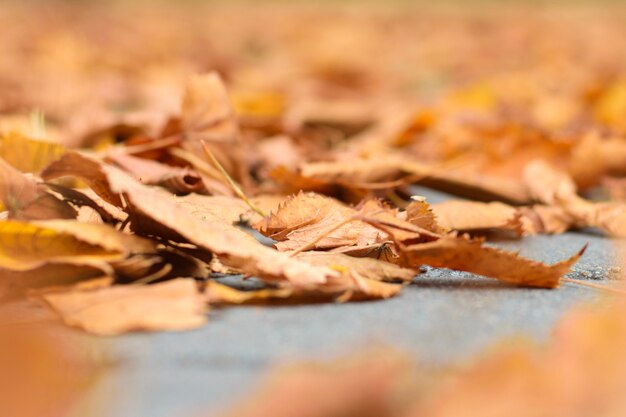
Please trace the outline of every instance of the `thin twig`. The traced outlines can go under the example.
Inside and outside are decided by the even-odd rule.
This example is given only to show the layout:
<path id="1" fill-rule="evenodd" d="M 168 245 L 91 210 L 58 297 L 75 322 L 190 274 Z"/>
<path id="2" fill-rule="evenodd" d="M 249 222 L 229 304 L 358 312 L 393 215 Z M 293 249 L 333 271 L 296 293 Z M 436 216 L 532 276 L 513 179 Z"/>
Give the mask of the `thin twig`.
<path id="1" fill-rule="evenodd" d="M 265 218 L 266 214 L 252 203 L 247 197 L 244 193 L 241 188 L 232 178 L 215 157 L 205 141 L 201 141 L 204 150 L 211 162 L 221 173 L 233 189 L 236 195 L 242 199 L 250 208 L 258 214 Z"/>
<path id="2" fill-rule="evenodd" d="M 181 134 L 176 134 L 169 136 L 142 144 L 127 146 L 123 148 L 124 153 L 132 155 L 145 152 L 157 150 L 169 147 L 177 144 L 181 142 L 182 138 Z"/>
<path id="3" fill-rule="evenodd" d="M 180 148 L 173 148 L 169 150 L 170 154 L 187 162 L 191 164 L 194 168 L 203 173 L 207 175 L 213 179 L 220 181 L 222 178 L 220 171 L 214 168 L 208 163 L 204 160 L 188 151 Z"/>

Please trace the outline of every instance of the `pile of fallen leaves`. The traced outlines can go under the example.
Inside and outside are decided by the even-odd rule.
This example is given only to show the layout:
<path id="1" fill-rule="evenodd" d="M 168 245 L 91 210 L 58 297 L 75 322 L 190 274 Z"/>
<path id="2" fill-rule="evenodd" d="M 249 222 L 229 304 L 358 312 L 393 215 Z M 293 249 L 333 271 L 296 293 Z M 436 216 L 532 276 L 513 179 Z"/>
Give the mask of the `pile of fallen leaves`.
<path id="1" fill-rule="evenodd" d="M 4 298 L 29 297 L 43 302 L 68 324 L 103 336 L 135 330 L 181 330 L 202 326 L 211 306 L 269 303 L 347 302 L 390 298 L 418 278 L 422 266 L 466 271 L 521 286 L 555 288 L 585 250 L 550 266 L 485 243 L 492 236 L 513 238 L 591 228 L 613 237 L 626 237 L 626 138 L 625 66 L 616 53 L 624 43 L 624 29 L 609 15 L 594 15 L 579 29 L 590 36 L 575 40 L 570 29 L 581 16 L 558 19 L 532 14 L 521 27 L 506 25 L 515 17 L 502 14 L 501 23 L 486 23 L 477 18 L 432 15 L 445 28 L 431 40 L 437 48 L 458 47 L 459 54 L 437 57 L 429 43 L 413 47 L 406 38 L 429 32 L 429 26 L 417 16 L 348 14 L 338 18 L 349 30 L 324 20 L 325 11 L 310 12 L 303 27 L 302 12 L 266 10 L 266 17 L 275 23 L 259 36 L 258 22 L 239 8 L 214 10 L 217 17 L 238 17 L 237 31 L 224 27 L 216 16 L 206 28 L 190 18 L 200 38 L 219 32 L 229 53 L 206 47 L 190 60 L 158 60 L 164 53 L 193 43 L 192 31 L 183 31 L 181 21 L 153 28 L 166 11 L 156 9 L 137 22 L 137 37 L 147 45 L 137 57 L 123 49 L 108 56 L 98 52 L 113 47 L 90 30 L 64 27 L 73 14 L 52 14 L 44 33 L 34 30 L 25 49 L 24 28 L 13 27 L 0 45 L 13 64 L 0 68 L 0 84 L 9 93 L 0 102 L 0 198 L 4 209 L 0 229 L 0 295 Z M 414 183 L 466 198 L 431 204 L 411 191 Z M 201 61 L 216 70 L 193 75 L 175 93 L 170 86 Z M 499 51 L 514 48 L 513 62 L 498 56 L 488 65 L 478 59 L 492 45 Z M 181 32 L 168 43 L 158 45 L 147 37 L 177 29 Z M 16 67 L 23 61 L 44 78 L 35 82 Z M 92 23 L 101 15 L 77 7 L 75 14 Z M 123 24 L 114 8 L 104 13 L 104 22 Z M 25 10 L 13 4 L 0 17 L 13 19 Z M 398 54 L 421 64 L 398 69 Z M 605 193 L 602 202 L 582 197 L 591 189 Z M 397 47 L 382 55 L 384 42 L 395 40 Z M 443 78 L 430 89 L 427 74 Z M 494 33 L 503 36 L 495 47 L 489 41 Z M 191 63 L 188 68 L 176 70 L 176 63 Z M 75 36 L 74 30 L 83 30 L 87 40 Z M 377 30 L 390 23 L 397 31 Z M 382 53 L 376 62 L 363 57 Z M 533 47 L 521 54 L 530 37 Z M 242 282 L 222 279 L 231 274 Z M 611 36 L 612 43 L 597 42 Z"/>
<path id="2" fill-rule="evenodd" d="M 317 187 L 332 172 L 332 182 L 357 195 L 372 184 L 346 181 L 356 170 L 375 176 L 402 166 L 400 160 L 381 168 L 388 158 L 402 158 L 385 153 L 378 159 L 348 165 L 334 161 L 306 162 L 295 172 L 280 166 L 273 185 L 256 179 L 245 155 L 254 151 L 255 143 L 242 134 L 225 87 L 215 72 L 191 78 L 184 95 L 181 114 L 167 121 L 167 132 L 159 137 L 140 136 L 141 143 L 123 143 L 100 151 L 74 150 L 12 132 L 3 136 L 1 152 L 2 196 L 7 218 L 0 224 L 2 240 L 2 285 L 5 292 L 40 297 L 68 323 L 98 334 L 114 334 L 130 330 L 188 329 L 204 324 L 206 308 L 212 304 L 241 304 L 275 300 L 289 302 L 383 299 L 396 295 L 426 265 L 472 272 L 518 285 L 553 288 L 583 252 L 554 265 L 546 265 L 484 244 L 484 239 L 460 233 L 491 229 L 518 234 L 556 232 L 550 219 L 584 221 L 604 211 L 577 196 L 574 183 L 567 176 L 541 161 L 528 164 L 520 184 L 543 205 L 518 208 L 500 203 L 454 201 L 432 206 L 420 198 L 398 204 L 365 193 L 355 206 L 339 200 L 331 190 Z M 264 287 L 246 292 L 217 282 L 214 274 L 233 274 L 256 278 Z M 294 194 L 285 193 L 282 180 L 302 182 L 302 189 Z M 271 239 L 269 244 L 254 238 L 253 230 Z M 286 136 L 278 140 L 294 146 Z"/>

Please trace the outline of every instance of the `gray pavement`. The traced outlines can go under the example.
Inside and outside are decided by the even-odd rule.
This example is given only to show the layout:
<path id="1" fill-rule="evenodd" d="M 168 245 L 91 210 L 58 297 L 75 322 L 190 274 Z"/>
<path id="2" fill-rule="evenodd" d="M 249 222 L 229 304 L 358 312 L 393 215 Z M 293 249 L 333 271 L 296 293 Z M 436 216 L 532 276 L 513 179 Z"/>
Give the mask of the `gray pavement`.
<path id="1" fill-rule="evenodd" d="M 208 325 L 195 331 L 176 333 L 134 334 L 104 340 L 110 346 L 109 355 L 119 362 L 100 383 L 96 393 L 106 392 L 112 396 L 103 415 L 113 417 L 189 417 L 208 410 L 218 410 L 238 400 L 256 386 L 269 366 L 298 359 L 323 358 L 377 345 L 393 346 L 407 351 L 425 366 L 434 367 L 466 362 L 483 349 L 510 337 L 510 344 L 522 337 L 540 342 L 546 340 L 555 322 L 574 304 L 595 299 L 600 295 L 596 290 L 572 284 L 565 284 L 555 290 L 517 288 L 466 273 L 429 269 L 398 297 L 386 301 L 340 304 L 305 305 L 282 307 L 238 307 L 211 311 Z M 613 242 L 594 234 L 568 233 L 558 236 L 537 236 L 518 241 L 497 242 L 499 246 L 520 250 L 524 256 L 552 263 L 569 256 L 589 242 L 589 249 L 569 276 L 611 284 Z M 430 200 L 438 201 L 443 195 L 429 193 Z"/>

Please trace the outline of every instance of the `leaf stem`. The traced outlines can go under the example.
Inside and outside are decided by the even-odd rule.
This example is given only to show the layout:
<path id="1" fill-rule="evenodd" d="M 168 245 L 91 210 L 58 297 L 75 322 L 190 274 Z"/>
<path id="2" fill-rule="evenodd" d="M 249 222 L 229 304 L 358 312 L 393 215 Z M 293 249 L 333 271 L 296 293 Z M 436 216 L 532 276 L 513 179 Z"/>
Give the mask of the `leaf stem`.
<path id="1" fill-rule="evenodd" d="M 233 189 L 236 195 L 242 199 L 252 210 L 263 217 L 267 215 L 257 207 L 249 200 L 240 187 L 232 178 L 215 157 L 204 139 L 201 143 L 205 152 L 205 153 L 213 165 L 217 168 L 227 181 L 228 183 Z"/>

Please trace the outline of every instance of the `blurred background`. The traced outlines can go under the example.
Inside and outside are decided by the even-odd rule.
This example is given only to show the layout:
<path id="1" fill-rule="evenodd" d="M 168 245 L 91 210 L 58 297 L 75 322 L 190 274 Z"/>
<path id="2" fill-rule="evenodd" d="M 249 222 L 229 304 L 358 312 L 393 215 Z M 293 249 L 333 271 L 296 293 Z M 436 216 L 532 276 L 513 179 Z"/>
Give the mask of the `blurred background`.
<path id="1" fill-rule="evenodd" d="M 385 1 L 232 1 L 38 1 L 0 0 L 0 133 L 19 130 L 36 136 L 44 118 L 47 138 L 70 147 L 95 147 L 99 143 L 121 142 L 136 135 L 159 135 L 169 119 L 179 113 L 184 84 L 190 75 L 217 70 L 224 80 L 246 136 L 263 139 L 287 130 L 300 142 L 316 141 L 324 151 L 371 125 L 382 114 L 409 114 L 412 120 L 392 144 L 422 161 L 437 163 L 463 155 L 491 175 L 518 178 L 524 164 L 538 155 L 568 168 L 580 187 L 595 187 L 602 173 L 590 173 L 586 161 L 594 142 L 579 143 L 590 134 L 623 138 L 626 133 L 626 8 L 620 0 L 500 2 L 487 0 L 434 2 L 405 0 Z M 110 343 L 99 341 L 95 353 L 91 345 L 83 352 L 72 339 L 38 342 L 42 337 L 27 337 L 26 345 L 50 346 L 50 351 L 32 354 L 45 358 L 44 370 L 11 370 L 25 378 L 20 398 L 28 398 L 56 385 L 63 393 L 61 408 L 72 402 L 72 393 L 83 398 L 85 386 L 100 372 L 100 349 Z M 241 382 L 263 371 L 274 354 L 258 349 L 260 359 L 239 375 L 246 363 L 233 354 L 240 367 L 225 378 L 216 358 L 208 358 L 213 374 L 199 376 L 188 366 L 180 372 L 176 347 L 170 351 L 171 366 L 159 374 L 152 367 L 162 359 L 158 354 L 148 355 L 135 386 L 189 372 L 186 382 L 203 382 L 210 376 L 216 395 L 164 382 L 155 392 L 189 394 L 190 404 L 197 408 L 206 395 L 216 400 L 228 390 L 233 398 Z M 123 350 L 136 360 L 151 340 L 129 338 Z M 151 409 L 150 398 L 145 396 L 124 410 L 139 416 Z M 173 400 L 153 416 L 169 416 L 188 407 Z M 77 381 L 64 375 L 65 363 L 76 363 L 84 372 Z M 218 334 L 229 336 L 228 320 L 214 326 Z M 179 335 L 162 336 L 166 346 L 177 346 Z M 440 122 L 430 135 L 420 135 L 437 117 Z M 192 334 L 189 343 L 203 348 L 205 340 Z M 24 362 L 24 348 L 10 352 Z M 48 382 L 29 387 L 28 380 Z M 27 416 L 42 415 L 36 407 Z M 611 168 L 624 175 L 622 165 Z M 2 334 L 6 342 L 14 336 Z"/>

